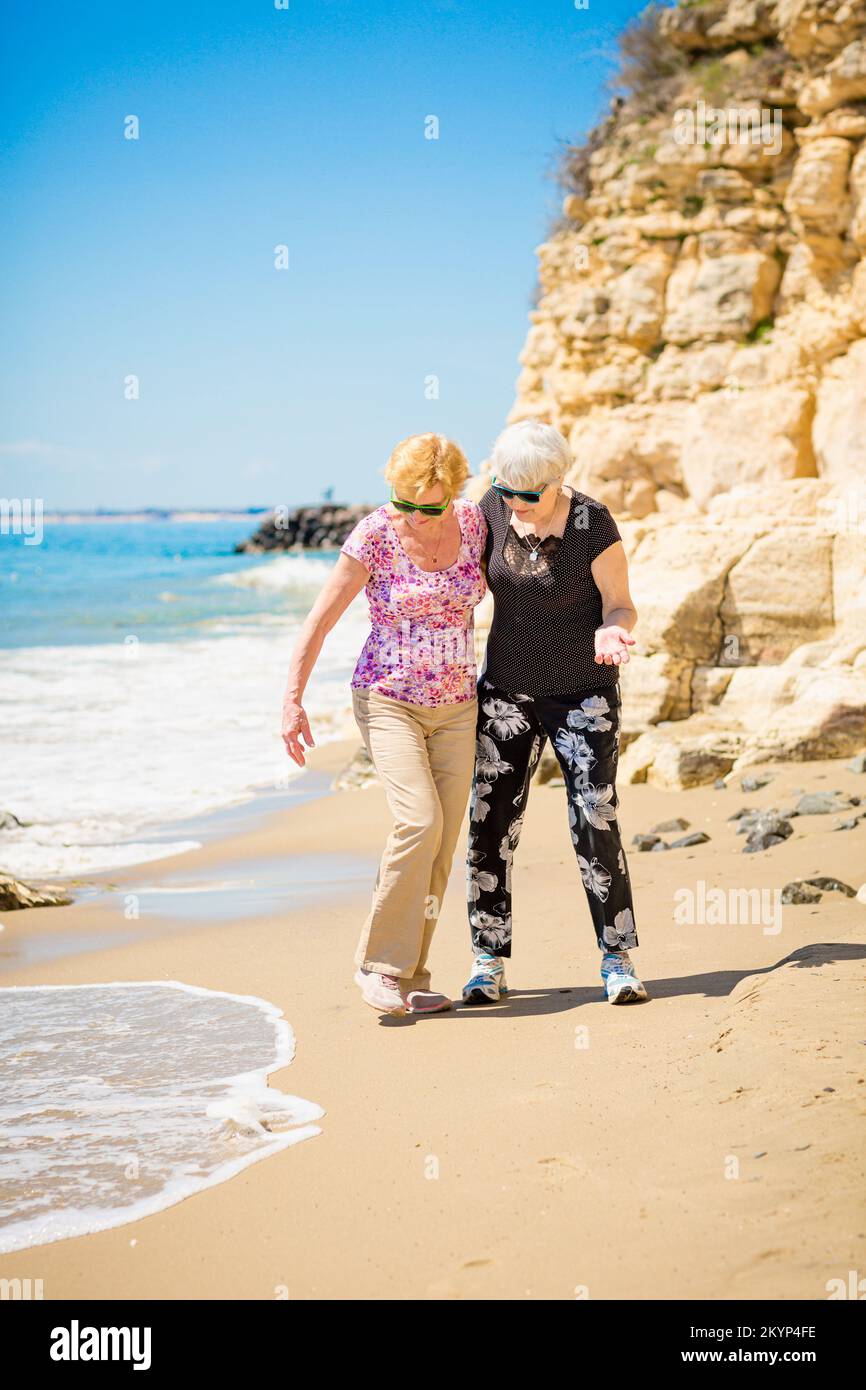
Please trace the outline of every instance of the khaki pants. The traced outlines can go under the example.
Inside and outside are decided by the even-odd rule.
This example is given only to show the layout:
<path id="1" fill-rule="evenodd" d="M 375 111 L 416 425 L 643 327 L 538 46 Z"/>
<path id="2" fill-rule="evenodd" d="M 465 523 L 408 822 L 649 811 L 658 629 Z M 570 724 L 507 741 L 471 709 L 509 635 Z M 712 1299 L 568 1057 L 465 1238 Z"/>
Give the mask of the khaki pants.
<path id="1" fill-rule="evenodd" d="M 362 931 L 354 962 L 367 969 L 400 977 L 412 989 L 428 989 L 431 978 L 426 963 L 451 866 L 472 779 L 476 732 L 477 700 L 431 707 L 406 703 L 367 689 L 353 689 L 354 714 L 367 751 L 382 782 L 394 821 L 377 874 L 371 909 Z"/>

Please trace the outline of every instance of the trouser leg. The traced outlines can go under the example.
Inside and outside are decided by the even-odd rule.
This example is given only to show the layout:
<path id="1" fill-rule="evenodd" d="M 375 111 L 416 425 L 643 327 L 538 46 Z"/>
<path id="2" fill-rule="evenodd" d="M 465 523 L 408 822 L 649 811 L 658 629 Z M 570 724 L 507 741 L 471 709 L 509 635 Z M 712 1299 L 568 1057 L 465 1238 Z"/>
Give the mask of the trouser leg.
<path id="1" fill-rule="evenodd" d="M 440 850 L 444 819 L 437 789 L 430 766 L 425 726 L 413 706 L 364 690 L 353 691 L 355 715 L 369 755 L 382 782 L 394 821 L 379 867 L 370 912 L 364 924 L 355 957 L 355 963 L 367 969 L 413 980 L 429 926 L 426 910 L 433 865 Z"/>
<path id="2" fill-rule="evenodd" d="M 570 828 L 597 942 L 601 950 L 627 950 L 638 946 L 630 880 L 617 817 L 616 773 L 618 764 L 621 697 L 619 685 L 563 697 L 544 697 L 536 700 L 539 719 L 557 754 L 566 782 Z"/>
<path id="3" fill-rule="evenodd" d="M 504 692 L 483 678 L 478 685 L 479 701 L 475 765 L 470 803 L 470 830 L 467 857 L 467 891 L 469 918 L 473 947 L 510 958 L 512 934 L 511 867 L 519 839 L 532 776 L 544 743 L 544 735 L 535 713 L 533 700 L 524 695 Z"/>
<path id="4" fill-rule="evenodd" d="M 437 708 L 431 712 L 431 729 L 427 741 L 429 765 L 440 803 L 443 821 L 439 847 L 432 864 L 426 900 L 424 930 L 414 975 L 408 987 L 412 989 L 428 989 L 431 983 L 427 960 L 451 870 L 456 845 L 467 804 L 473 772 L 477 705 L 475 700 Z"/>

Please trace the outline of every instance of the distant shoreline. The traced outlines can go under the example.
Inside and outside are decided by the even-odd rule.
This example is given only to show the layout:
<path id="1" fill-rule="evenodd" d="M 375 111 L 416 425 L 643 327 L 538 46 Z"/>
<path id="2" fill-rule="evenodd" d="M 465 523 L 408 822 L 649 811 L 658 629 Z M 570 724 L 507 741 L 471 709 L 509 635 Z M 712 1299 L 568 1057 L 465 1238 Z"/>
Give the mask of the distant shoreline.
<path id="1" fill-rule="evenodd" d="M 270 514 L 273 509 L 266 507 L 256 508 L 222 510 L 218 509 L 191 509 L 187 510 L 159 509 L 143 509 L 136 511 L 115 511 L 100 510 L 92 512 L 79 511 L 61 512 L 44 512 L 43 521 L 59 522 L 68 524 L 98 522 L 138 522 L 241 521 Z"/>

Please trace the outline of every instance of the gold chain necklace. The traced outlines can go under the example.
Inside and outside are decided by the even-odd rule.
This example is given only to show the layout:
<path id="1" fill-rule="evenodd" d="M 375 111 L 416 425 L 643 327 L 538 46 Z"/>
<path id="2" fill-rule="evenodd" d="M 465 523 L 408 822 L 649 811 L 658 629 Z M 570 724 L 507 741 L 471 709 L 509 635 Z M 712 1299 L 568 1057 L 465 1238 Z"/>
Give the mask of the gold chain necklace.
<path id="1" fill-rule="evenodd" d="M 439 551 L 442 539 L 442 534 L 444 530 L 444 515 L 439 521 L 439 532 L 432 553 L 427 549 L 416 535 L 416 539 L 426 558 L 430 559 L 434 570 L 437 564 Z"/>

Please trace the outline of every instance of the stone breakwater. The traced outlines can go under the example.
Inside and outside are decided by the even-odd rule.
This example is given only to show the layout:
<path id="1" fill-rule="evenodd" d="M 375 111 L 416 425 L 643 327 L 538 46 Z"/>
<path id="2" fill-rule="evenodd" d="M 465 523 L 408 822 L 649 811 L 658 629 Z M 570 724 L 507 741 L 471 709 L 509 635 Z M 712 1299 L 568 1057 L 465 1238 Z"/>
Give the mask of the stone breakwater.
<path id="1" fill-rule="evenodd" d="M 353 505 L 329 503 L 315 506 L 306 506 L 293 509 L 279 507 L 263 521 L 251 537 L 235 545 L 235 553 L 254 554 L 285 550 L 336 549 L 340 547 L 355 525 L 374 508 L 374 504 L 357 504 Z"/>

